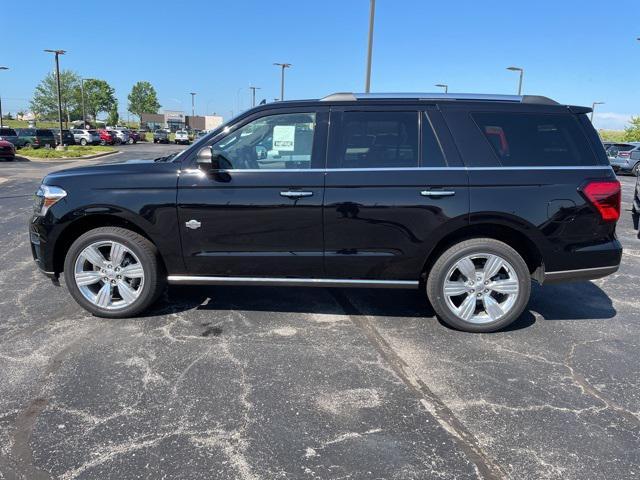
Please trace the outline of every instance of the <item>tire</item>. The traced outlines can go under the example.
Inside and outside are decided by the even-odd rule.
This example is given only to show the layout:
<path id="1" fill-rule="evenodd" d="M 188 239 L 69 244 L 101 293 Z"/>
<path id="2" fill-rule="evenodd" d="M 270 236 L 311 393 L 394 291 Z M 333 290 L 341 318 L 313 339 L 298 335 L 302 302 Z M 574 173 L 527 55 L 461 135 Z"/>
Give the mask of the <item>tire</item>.
<path id="1" fill-rule="evenodd" d="M 428 276 L 426 287 L 428 297 L 438 317 L 449 326 L 467 332 L 493 332 L 504 328 L 516 320 L 524 310 L 529 300 L 531 288 L 530 272 L 522 257 L 513 248 L 502 242 L 489 238 L 474 238 L 455 244 L 441 254 L 434 264 Z M 491 259 L 497 258 L 502 260 L 501 267 L 488 279 L 484 278 L 484 268 Z M 465 258 L 471 260 L 475 275 L 465 268 L 461 270 L 456 267 L 460 265 L 466 266 Z M 513 293 L 504 293 L 492 290 L 491 285 L 502 290 L 518 290 Z M 445 281 L 450 281 L 450 295 L 445 294 Z M 466 269 L 474 277 L 470 284 L 470 279 L 461 272 Z M 454 296 L 459 289 L 464 289 L 464 293 Z M 494 315 L 490 314 L 486 307 L 488 303 Z M 462 313 L 453 311 L 457 306 Z M 468 299 L 468 309 L 463 308 Z M 505 313 L 494 313 L 507 309 Z"/>
<path id="2" fill-rule="evenodd" d="M 632 172 L 632 175 L 637 176 L 635 177 L 640 176 L 640 162 L 638 162 L 633 168 L 631 172 Z"/>
<path id="3" fill-rule="evenodd" d="M 135 143 L 133 139 L 131 137 L 128 141 L 128 145 L 129 143 L 130 145 Z"/>
<path id="4" fill-rule="evenodd" d="M 151 242 L 144 237 L 128 229 L 117 227 L 101 227 L 89 231 L 80 236 L 71 246 L 66 255 L 64 267 L 65 282 L 71 295 L 78 304 L 95 316 L 106 318 L 122 318 L 135 316 L 145 310 L 156 301 L 164 290 L 166 276 L 156 248 Z M 109 246 L 110 242 L 117 242 L 126 252 L 122 257 L 121 266 L 122 280 L 116 280 L 116 266 L 114 265 L 104 274 L 107 281 L 100 279 L 86 286 L 78 286 L 75 272 L 77 268 L 93 276 L 102 276 L 93 262 L 86 261 L 83 253 L 88 246 L 106 244 L 99 247 L 102 255 L 98 257 L 106 263 L 100 262 L 105 268 L 109 266 L 111 250 Z M 88 299 L 84 294 L 91 296 L 91 292 L 90 288 L 97 294 L 105 289 L 111 292 L 109 303 L 102 307 Z M 127 280 L 128 276 L 124 274 L 126 267 L 136 267 L 140 265 L 142 272 L 142 278 L 138 277 Z M 126 281 L 131 292 L 136 293 L 128 304 L 124 295 L 119 293 L 119 284 Z M 140 270 L 136 268 L 137 276 Z"/>
<path id="5" fill-rule="evenodd" d="M 87 145 L 87 140 L 84 138 L 83 137 L 80 141 L 80 145 L 85 146 Z"/>

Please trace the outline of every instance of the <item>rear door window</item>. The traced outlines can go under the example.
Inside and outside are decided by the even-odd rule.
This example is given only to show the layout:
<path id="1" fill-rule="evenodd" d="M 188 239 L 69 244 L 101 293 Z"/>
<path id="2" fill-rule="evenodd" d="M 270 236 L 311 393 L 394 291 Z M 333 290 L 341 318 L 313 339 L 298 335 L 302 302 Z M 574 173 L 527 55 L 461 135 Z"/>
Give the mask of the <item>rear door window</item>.
<path id="1" fill-rule="evenodd" d="M 343 113 L 340 143 L 337 159 L 337 168 L 395 168 L 418 167 L 419 138 L 418 131 L 418 112 L 389 112 L 367 111 L 351 112 L 347 111 Z"/>
<path id="2" fill-rule="evenodd" d="M 472 117 L 491 146 L 493 151 L 503 166 L 530 167 L 543 166 L 572 166 L 593 165 L 597 163 L 592 149 L 580 125 L 573 114 L 547 114 L 496 112 L 472 112 Z"/>
<path id="3" fill-rule="evenodd" d="M 429 114 L 425 112 L 422 124 L 422 162 L 421 166 L 426 167 L 445 167 L 447 164 L 440 142 L 436 135 L 435 130 L 430 118 Z"/>

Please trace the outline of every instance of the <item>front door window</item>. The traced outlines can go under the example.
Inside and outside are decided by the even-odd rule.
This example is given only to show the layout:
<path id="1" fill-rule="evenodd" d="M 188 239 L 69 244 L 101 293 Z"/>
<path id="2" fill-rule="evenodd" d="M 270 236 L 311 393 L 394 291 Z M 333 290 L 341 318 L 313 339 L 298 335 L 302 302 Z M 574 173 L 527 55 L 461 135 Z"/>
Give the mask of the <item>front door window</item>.
<path id="1" fill-rule="evenodd" d="M 311 168 L 314 134 L 316 123 L 315 113 L 297 113 L 266 116 L 253 121 L 240 128 L 213 145 L 213 154 L 223 161 L 226 169 L 307 169 Z"/>

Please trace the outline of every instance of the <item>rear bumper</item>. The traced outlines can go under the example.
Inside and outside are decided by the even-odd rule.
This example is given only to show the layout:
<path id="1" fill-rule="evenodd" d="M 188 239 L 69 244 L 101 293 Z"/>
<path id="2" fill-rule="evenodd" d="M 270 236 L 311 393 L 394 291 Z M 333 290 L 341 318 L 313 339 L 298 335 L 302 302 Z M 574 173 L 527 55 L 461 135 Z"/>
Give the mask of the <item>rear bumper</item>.
<path id="1" fill-rule="evenodd" d="M 543 284 L 563 283 L 564 282 L 579 281 L 590 280 L 604 277 L 616 272 L 619 268 L 619 264 L 616 265 L 600 267 L 572 270 L 549 272 L 545 272 Z"/>

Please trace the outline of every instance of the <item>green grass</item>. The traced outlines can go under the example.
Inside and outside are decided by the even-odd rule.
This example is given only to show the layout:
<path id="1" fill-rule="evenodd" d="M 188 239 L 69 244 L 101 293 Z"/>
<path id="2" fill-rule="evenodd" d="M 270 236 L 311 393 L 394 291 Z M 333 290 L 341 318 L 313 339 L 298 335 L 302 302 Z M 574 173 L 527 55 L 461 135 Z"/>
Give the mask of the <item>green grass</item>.
<path id="1" fill-rule="evenodd" d="M 88 155 L 93 155 L 99 153 L 116 151 L 115 148 L 108 146 L 69 146 L 66 150 L 60 151 L 48 148 L 40 148 L 36 149 L 30 148 L 23 148 L 18 151 L 17 155 L 34 158 L 50 159 L 71 158 L 76 158 Z"/>
<path id="2" fill-rule="evenodd" d="M 2 119 L 3 126 L 13 128 L 29 128 L 28 121 L 12 120 Z M 59 126 L 58 122 L 52 121 L 37 121 L 36 124 L 37 128 L 58 128 Z M 64 122 L 63 125 L 64 128 Z"/>

